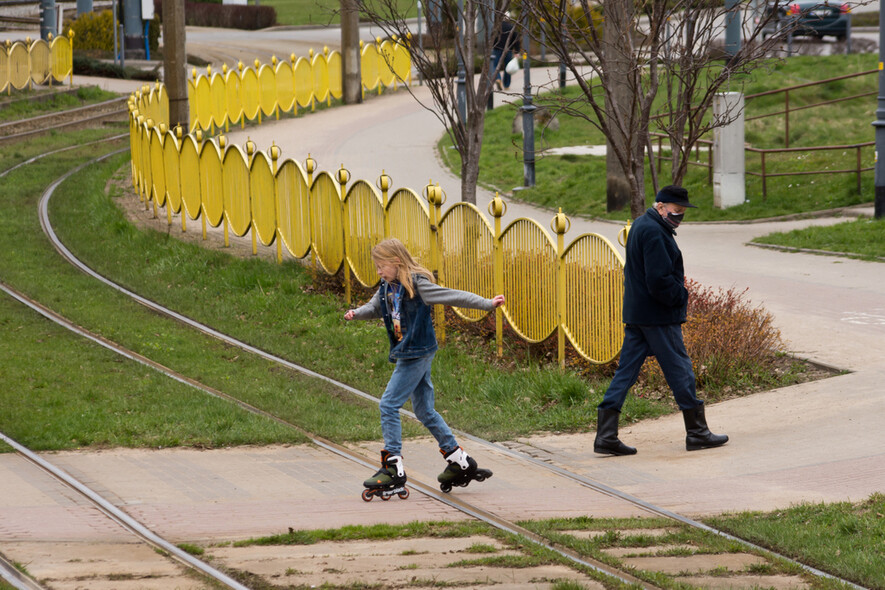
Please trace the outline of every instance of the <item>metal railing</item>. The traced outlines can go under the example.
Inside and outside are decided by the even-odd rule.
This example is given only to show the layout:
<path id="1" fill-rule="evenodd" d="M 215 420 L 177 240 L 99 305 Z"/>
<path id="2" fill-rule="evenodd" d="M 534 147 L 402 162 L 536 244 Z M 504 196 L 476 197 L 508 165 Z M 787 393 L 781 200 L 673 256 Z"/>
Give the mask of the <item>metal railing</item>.
<path id="1" fill-rule="evenodd" d="M 224 64 L 220 72 L 213 72 L 211 66 L 201 73 L 194 69 L 188 83 L 188 98 L 191 130 L 199 129 L 212 133 L 217 129 L 229 130 L 231 124 L 244 126 L 247 120 L 261 122 L 264 117 L 279 117 L 281 113 L 297 114 L 299 109 L 315 109 L 317 103 L 325 102 L 329 106 L 332 100 L 342 97 L 341 53 L 326 49 L 317 55 L 311 50 L 308 57 L 297 57 L 293 54 L 286 60 L 272 59 L 272 64 L 261 64 L 257 59 L 250 68 L 239 62 L 233 70 Z M 384 88 L 396 89 L 399 83 L 407 84 L 411 83 L 411 61 L 407 48 L 395 39 L 382 41 L 378 39 L 376 43 L 360 43 L 362 93 L 374 91 L 380 94 Z M 157 123 L 169 123 L 168 99 L 163 86 L 157 85 L 152 89 L 147 85 L 136 95 L 138 111 Z"/>
<path id="2" fill-rule="evenodd" d="M 564 239 L 570 221 L 561 213 L 552 218 L 552 235 L 534 220 L 517 219 L 502 229 L 506 203 L 497 196 L 489 207 L 491 222 L 473 205 L 459 202 L 443 213 L 445 194 L 439 186 L 427 185 L 420 194 L 406 187 L 391 191 L 390 178 L 382 174 L 374 184 L 365 180 L 350 181 L 350 173 L 342 167 L 334 173 L 317 172 L 316 162 L 308 156 L 303 165 L 293 159 L 280 160 L 280 149 L 275 145 L 262 152 L 249 140 L 245 146 L 227 145 L 224 135 L 209 139 L 199 130 L 185 135 L 182 130 L 170 131 L 165 123 L 156 124 L 145 112 L 151 112 L 150 99 L 164 96 L 162 86 L 130 98 L 131 167 L 133 183 L 146 207 L 153 207 L 156 216 L 164 206 L 169 225 L 178 214 L 184 232 L 189 221 L 200 221 L 205 238 L 208 226 L 221 228 L 227 245 L 231 234 L 251 237 L 254 254 L 260 246 L 276 248 L 276 258 L 282 261 L 284 252 L 297 259 L 308 260 L 316 269 L 329 274 L 343 273 L 346 299 L 350 302 L 352 281 L 371 288 L 379 281 L 370 254 L 372 246 L 386 237 L 397 237 L 438 276 L 440 284 L 490 297 L 504 292 L 508 303 L 494 312 L 498 353 L 502 354 L 504 321 L 521 339 L 537 343 L 557 334 L 560 362 L 564 364 L 566 339 L 580 355 L 594 363 L 607 363 L 617 356 L 622 343 L 623 258 L 609 241 L 597 234 L 582 234 L 566 246 Z M 490 312 L 455 308 L 457 315 L 468 321 L 479 321 Z M 444 340 L 443 322 L 437 321 L 440 338 Z"/>
<path id="3" fill-rule="evenodd" d="M 61 83 L 68 77 L 73 84 L 73 31 L 66 36 L 62 35 L 55 37 L 51 35 L 49 41 L 40 39 L 33 41 L 29 38 L 24 41 L 6 41 L 0 48 L 0 92 L 11 94 L 12 90 L 29 89 L 35 85 Z"/>

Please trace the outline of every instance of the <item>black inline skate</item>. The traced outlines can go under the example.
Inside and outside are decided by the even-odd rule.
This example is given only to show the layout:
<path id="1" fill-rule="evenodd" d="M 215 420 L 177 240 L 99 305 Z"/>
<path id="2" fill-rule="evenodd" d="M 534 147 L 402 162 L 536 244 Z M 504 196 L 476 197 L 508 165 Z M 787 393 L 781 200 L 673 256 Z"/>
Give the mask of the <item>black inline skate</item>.
<path id="1" fill-rule="evenodd" d="M 493 475 L 492 471 L 486 469 L 478 468 L 476 461 L 459 447 L 447 453 L 440 448 L 440 451 L 448 462 L 448 467 L 437 477 L 440 484 L 440 488 L 443 492 L 447 493 L 451 491 L 452 487 L 457 486 L 466 487 L 471 481 L 475 480 L 481 482 Z"/>
<path id="2" fill-rule="evenodd" d="M 364 481 L 364 488 L 361 496 L 364 501 L 370 502 L 376 495 L 385 501 L 389 500 L 392 496 L 397 495 L 402 499 L 408 499 L 410 492 L 405 486 L 407 479 L 404 470 L 402 456 L 391 455 L 387 450 L 381 450 L 381 468 L 371 477 Z"/>

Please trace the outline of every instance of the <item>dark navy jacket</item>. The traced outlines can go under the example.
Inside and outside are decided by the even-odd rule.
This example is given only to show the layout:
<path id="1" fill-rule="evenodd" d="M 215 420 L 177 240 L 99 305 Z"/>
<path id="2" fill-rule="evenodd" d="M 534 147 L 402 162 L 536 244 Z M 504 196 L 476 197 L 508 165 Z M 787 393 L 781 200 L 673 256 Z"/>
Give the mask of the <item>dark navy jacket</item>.
<path id="1" fill-rule="evenodd" d="M 628 234 L 624 275 L 623 322 L 629 325 L 662 325 L 686 322 L 688 294 L 686 289 L 682 254 L 676 243 L 674 230 L 652 206 L 633 223 Z"/>

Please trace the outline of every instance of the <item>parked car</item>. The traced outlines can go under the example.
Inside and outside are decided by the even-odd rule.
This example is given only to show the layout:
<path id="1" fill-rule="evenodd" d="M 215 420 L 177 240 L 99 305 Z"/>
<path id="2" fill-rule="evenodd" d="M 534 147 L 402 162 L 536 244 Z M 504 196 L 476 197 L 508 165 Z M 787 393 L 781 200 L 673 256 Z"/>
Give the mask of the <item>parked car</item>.
<path id="1" fill-rule="evenodd" d="M 845 3 L 833 3 L 812 0 L 772 5 L 767 6 L 767 15 L 777 9 L 777 15 L 766 23 L 762 33 L 763 38 L 776 32 L 781 28 L 793 27 L 792 32 L 793 36 L 808 36 L 820 38 L 826 35 L 834 36 L 839 41 L 845 40 L 850 25 L 849 16 L 849 5 Z"/>

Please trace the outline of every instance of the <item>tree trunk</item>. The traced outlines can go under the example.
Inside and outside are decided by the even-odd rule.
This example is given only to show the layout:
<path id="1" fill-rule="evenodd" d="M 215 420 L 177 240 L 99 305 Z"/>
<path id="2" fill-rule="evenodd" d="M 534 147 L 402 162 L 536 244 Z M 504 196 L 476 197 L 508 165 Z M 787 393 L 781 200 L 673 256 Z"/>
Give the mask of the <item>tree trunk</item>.
<path id="1" fill-rule="evenodd" d="M 628 179 L 628 174 L 617 154 L 626 154 L 635 153 L 635 149 L 627 144 L 636 140 L 629 135 L 630 126 L 621 127 L 616 120 L 620 118 L 628 123 L 634 121 L 636 110 L 633 93 L 630 87 L 630 80 L 632 71 L 631 54 L 627 39 L 633 11 L 631 0 L 611 0 L 603 3 L 604 18 L 603 43 L 606 66 L 605 76 L 609 92 L 606 96 L 605 107 L 610 132 L 607 138 L 606 161 L 606 169 L 607 212 L 621 210 L 630 202 L 633 195 L 633 189 Z M 626 128 L 629 134 L 623 133 Z"/>
<path id="2" fill-rule="evenodd" d="M 169 119 L 170 129 L 180 125 L 185 131 L 189 131 L 189 107 L 187 93 L 187 82 L 185 40 L 185 19 L 184 0 L 162 0 L 163 24 L 164 82 L 169 99 Z"/>
<path id="3" fill-rule="evenodd" d="M 341 0 L 341 32 L 343 100 L 345 104 L 357 104 L 362 102 L 362 88 L 360 62 L 359 33 L 359 14 L 356 0 Z"/>

